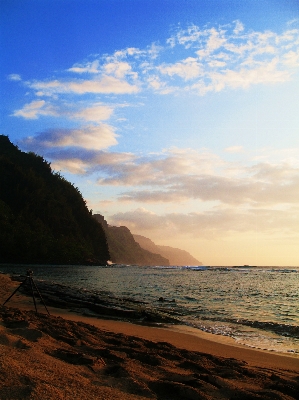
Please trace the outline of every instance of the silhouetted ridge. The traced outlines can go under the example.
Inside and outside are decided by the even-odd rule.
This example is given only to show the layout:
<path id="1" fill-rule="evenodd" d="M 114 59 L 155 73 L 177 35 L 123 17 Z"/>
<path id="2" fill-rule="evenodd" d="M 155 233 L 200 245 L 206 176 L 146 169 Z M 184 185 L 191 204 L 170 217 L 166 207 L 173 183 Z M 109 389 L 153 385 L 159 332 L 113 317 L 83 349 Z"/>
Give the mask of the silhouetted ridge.
<path id="1" fill-rule="evenodd" d="M 111 259 L 114 263 L 125 264 L 150 265 L 150 266 L 161 265 L 169 266 L 169 260 L 159 254 L 147 250 L 141 247 L 135 240 L 132 234 L 128 228 L 124 226 L 117 227 L 115 226 L 109 226 L 102 215 L 98 214 L 94 214 L 94 218 L 101 223 L 106 232 Z"/>
<path id="2" fill-rule="evenodd" d="M 167 246 L 156 245 L 153 241 L 143 236 L 134 234 L 133 236 L 135 240 L 142 248 L 152 252 L 157 253 L 164 257 L 168 259 L 171 265 L 180 266 L 184 266 L 188 265 L 193 266 L 199 266 L 203 264 L 191 255 L 191 254 L 184 250 Z"/>
<path id="3" fill-rule="evenodd" d="M 86 263 L 105 264 L 110 257 L 105 233 L 101 225 L 96 222 L 88 209 L 80 191 L 58 173 L 53 172 L 49 163 L 36 154 L 22 152 L 10 142 L 7 136 L 0 135 L 0 262 L 33 263 L 78 264 Z"/>

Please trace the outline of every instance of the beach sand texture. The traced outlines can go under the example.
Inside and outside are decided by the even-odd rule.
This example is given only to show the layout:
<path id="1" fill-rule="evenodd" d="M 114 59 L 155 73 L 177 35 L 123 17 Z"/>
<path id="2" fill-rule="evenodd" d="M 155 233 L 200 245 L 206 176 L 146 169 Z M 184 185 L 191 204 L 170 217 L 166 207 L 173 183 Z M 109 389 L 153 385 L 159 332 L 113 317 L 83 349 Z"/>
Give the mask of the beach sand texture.
<path id="1" fill-rule="evenodd" d="M 113 320 L 107 320 L 88 317 L 49 307 L 51 316 L 47 315 L 42 305 L 38 304 L 39 315 L 34 312 L 32 299 L 17 292 L 5 306 L 0 308 L 0 399 L 154 399 L 168 400 L 185 399 L 197 400 L 206 399 L 299 399 L 299 357 L 273 354 L 269 352 L 253 350 L 220 340 L 215 340 L 215 335 L 201 334 L 195 335 L 194 331 L 180 328 L 172 330 L 145 326 Z M 0 304 L 2 304 L 19 284 L 10 280 L 8 276 L 0 274 Z"/>

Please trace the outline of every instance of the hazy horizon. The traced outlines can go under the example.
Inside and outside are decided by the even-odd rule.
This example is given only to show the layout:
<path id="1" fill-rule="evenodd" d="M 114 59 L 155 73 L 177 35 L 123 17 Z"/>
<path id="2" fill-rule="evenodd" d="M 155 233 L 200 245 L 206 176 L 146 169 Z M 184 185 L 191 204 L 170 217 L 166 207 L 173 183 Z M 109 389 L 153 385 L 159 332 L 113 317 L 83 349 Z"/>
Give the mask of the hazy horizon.
<path id="1" fill-rule="evenodd" d="M 155 244 L 176 247 L 187 251 L 205 265 L 299 266 L 298 242 L 299 238 L 299 5 L 295 0 L 250 0 L 242 2 L 235 0 L 144 0 L 65 0 L 59 1 L 1 0 L 0 5 L 1 19 L 0 38 L 3 57 L 0 64 L 1 80 L 1 132 L 22 150 L 35 152 L 51 162 L 52 167 L 79 188 L 90 209 L 103 215 L 110 225 L 126 225 L 131 232 L 151 239 Z"/>

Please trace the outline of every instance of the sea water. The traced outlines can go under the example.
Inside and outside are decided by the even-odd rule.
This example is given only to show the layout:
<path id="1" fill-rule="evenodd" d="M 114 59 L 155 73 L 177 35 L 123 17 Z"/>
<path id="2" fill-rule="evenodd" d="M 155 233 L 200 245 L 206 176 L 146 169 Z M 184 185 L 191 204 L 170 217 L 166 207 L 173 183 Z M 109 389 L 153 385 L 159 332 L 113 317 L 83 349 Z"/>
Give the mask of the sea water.
<path id="1" fill-rule="evenodd" d="M 35 266 L 30 267 L 34 270 L 34 281 L 44 280 L 62 284 L 94 292 L 109 294 L 122 298 L 129 298 L 146 303 L 152 308 L 168 314 L 178 319 L 181 324 L 188 325 L 213 334 L 231 337 L 239 344 L 255 348 L 269 350 L 281 353 L 288 353 L 299 354 L 299 267 L 200 267 L 196 268 L 180 267 L 146 267 L 121 265 L 109 267 L 81 266 Z M 25 274 L 27 267 L 15 266 L 0 266 L 0 271 L 7 273 Z"/>

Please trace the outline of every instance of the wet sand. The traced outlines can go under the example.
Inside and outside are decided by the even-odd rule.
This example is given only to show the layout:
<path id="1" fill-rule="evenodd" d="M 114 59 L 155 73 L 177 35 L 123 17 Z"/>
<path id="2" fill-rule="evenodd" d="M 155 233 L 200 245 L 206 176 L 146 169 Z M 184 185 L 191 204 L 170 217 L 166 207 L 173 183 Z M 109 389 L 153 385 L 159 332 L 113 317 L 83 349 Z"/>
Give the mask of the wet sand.
<path id="1" fill-rule="evenodd" d="M 162 399 L 296 399 L 299 392 L 299 358 L 295 356 L 287 356 L 265 351 L 259 351 L 236 345 L 232 339 L 220 337 L 182 326 L 174 326 L 170 328 L 148 326 L 117 320 L 95 318 L 48 306 L 51 316 L 47 315 L 44 306 L 38 302 L 38 314 L 35 313 L 32 299 L 17 292 L 4 307 L 0 307 L 0 399 Z M 0 274 L 0 304 L 2 304 L 19 284 L 10 280 L 8 276 Z"/>

